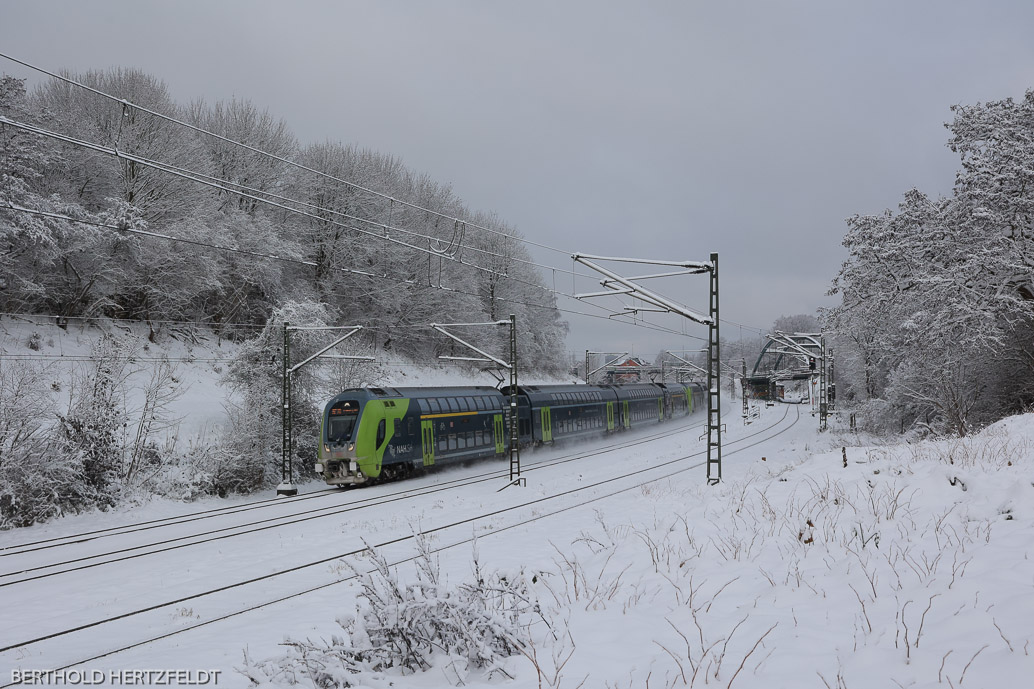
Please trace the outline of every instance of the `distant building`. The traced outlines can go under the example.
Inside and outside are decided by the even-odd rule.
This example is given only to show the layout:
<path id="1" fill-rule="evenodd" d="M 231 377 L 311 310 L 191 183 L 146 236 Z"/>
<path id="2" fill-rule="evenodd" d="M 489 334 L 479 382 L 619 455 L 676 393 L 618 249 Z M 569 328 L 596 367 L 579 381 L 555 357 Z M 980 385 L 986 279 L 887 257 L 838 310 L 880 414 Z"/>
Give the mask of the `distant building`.
<path id="1" fill-rule="evenodd" d="M 605 370 L 608 383 L 617 384 L 643 382 L 648 382 L 661 374 L 661 369 L 637 357 L 631 357 L 620 363 L 610 365 Z"/>

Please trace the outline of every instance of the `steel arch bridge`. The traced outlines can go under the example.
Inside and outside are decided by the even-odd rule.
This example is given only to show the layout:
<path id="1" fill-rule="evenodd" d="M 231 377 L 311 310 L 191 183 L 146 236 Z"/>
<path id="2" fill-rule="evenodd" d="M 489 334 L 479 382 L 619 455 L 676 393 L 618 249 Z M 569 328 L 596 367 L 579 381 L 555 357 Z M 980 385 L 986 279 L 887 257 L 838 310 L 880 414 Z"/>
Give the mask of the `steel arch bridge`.
<path id="1" fill-rule="evenodd" d="M 790 380 L 806 380 L 818 374 L 818 368 L 821 364 L 823 353 L 822 337 L 820 333 L 783 333 L 778 331 L 767 335 L 767 340 L 756 361 L 751 374 L 745 378 L 744 385 L 756 399 L 777 399 L 776 382 Z"/>

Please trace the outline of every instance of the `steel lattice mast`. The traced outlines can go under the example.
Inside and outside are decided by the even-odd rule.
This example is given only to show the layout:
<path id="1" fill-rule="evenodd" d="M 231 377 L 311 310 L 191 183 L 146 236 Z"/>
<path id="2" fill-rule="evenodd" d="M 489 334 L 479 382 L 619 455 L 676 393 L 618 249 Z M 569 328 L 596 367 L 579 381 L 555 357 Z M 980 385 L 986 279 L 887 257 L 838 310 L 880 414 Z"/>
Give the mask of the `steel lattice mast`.
<path id="1" fill-rule="evenodd" d="M 682 261 L 669 261 L 616 257 L 604 257 L 573 253 L 572 259 L 596 271 L 606 277 L 600 281 L 605 291 L 573 295 L 579 300 L 608 296 L 631 298 L 648 304 L 651 308 L 628 306 L 614 315 L 626 315 L 642 311 L 652 311 L 678 314 L 697 323 L 708 326 L 707 399 L 708 404 L 707 459 L 707 479 L 710 484 L 718 483 L 721 478 L 721 460 L 720 347 L 718 281 L 718 253 L 710 253 L 710 262 Z M 683 275 L 706 273 L 710 275 L 709 313 L 705 316 L 641 286 L 638 281 Z M 667 272 L 627 277 L 623 277 L 610 270 L 599 265 L 598 261 L 608 261 L 672 267 L 676 269 Z"/>

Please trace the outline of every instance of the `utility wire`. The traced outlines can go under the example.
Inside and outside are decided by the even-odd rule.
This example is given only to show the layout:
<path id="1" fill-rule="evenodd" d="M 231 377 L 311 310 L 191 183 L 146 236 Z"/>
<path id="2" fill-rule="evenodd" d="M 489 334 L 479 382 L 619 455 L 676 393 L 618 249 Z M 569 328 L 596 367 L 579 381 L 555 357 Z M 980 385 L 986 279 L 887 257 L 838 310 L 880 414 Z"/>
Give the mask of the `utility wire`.
<path id="1" fill-rule="evenodd" d="M 467 220 L 425 207 L 332 175 L 224 136 L 190 123 L 112 95 L 89 86 L 64 75 L 50 71 L 7 54 L 0 52 L 0 57 L 73 86 L 78 87 L 126 107 L 130 107 L 171 123 L 185 127 L 200 134 L 205 135 L 287 165 L 337 182 L 349 187 L 388 201 L 392 205 L 397 204 L 495 235 L 554 252 L 570 256 L 572 252 L 496 230 Z M 514 258 L 513 260 L 556 272 L 593 279 L 592 275 Z M 724 321 L 732 324 L 763 332 L 763 329 L 747 326 L 729 321 Z M 385 225 L 364 219 L 354 218 L 359 221 L 386 227 Z M 398 227 L 400 231 L 409 232 Z M 471 246 L 466 248 L 477 250 Z"/>
<path id="2" fill-rule="evenodd" d="M 39 318 L 58 321 L 66 320 L 71 321 L 79 320 L 84 321 L 107 321 L 118 323 L 140 324 L 144 322 L 152 324 L 169 325 L 220 327 L 247 328 L 264 328 L 266 325 L 250 323 L 237 323 L 233 322 L 221 323 L 209 321 L 192 321 L 161 319 L 148 319 L 144 321 L 137 319 L 120 318 L 104 316 L 69 316 L 53 314 L 23 313 L 11 312 L 0 312 L 0 317 L 5 317 L 26 319 L 31 318 Z"/>
<path id="3" fill-rule="evenodd" d="M 238 253 L 273 260 L 308 266 L 316 266 L 314 262 L 215 244 L 132 228 L 111 223 L 78 219 L 70 216 L 27 208 L 7 202 L 5 207 L 12 210 L 63 221 L 80 223 L 126 233 L 135 234 L 219 250 L 232 253 Z M 653 324 L 642 322 L 631 322 L 618 318 L 555 307 L 558 312 L 614 321 L 647 329 L 700 340 L 705 338 L 684 334 L 676 330 Z M 342 268 L 336 270 L 378 279 L 390 280 L 395 284 L 402 282 L 408 284 L 423 284 L 407 279 Z M 498 297 L 499 302 L 538 308 L 550 308 L 541 304 L 508 298 Z M 430 285 L 431 288 L 468 296 L 481 297 L 480 294 L 449 287 Z M 573 299 L 573 296 L 558 292 L 553 294 Z"/>
<path id="4" fill-rule="evenodd" d="M 21 353 L 11 354 L 0 352 L 0 360 L 31 360 L 62 361 L 79 363 L 105 360 L 107 357 L 91 355 L 78 355 L 74 354 L 66 355 L 26 354 Z M 232 358 L 210 357 L 144 357 L 133 355 L 127 355 L 123 358 L 129 363 L 146 362 L 192 363 L 196 362 L 211 363 L 231 363 L 237 360 Z"/>
<path id="5" fill-rule="evenodd" d="M 52 72 L 4 53 L 0 53 L 1 57 L 58 80 L 88 91 L 126 107 L 130 107 L 153 116 L 225 142 L 298 169 L 329 179 L 357 190 L 401 205 L 476 229 L 506 237 L 511 235 L 475 223 L 409 202 L 318 170 L 204 129 L 196 125 L 144 107 L 86 85 L 62 74 Z M 520 238 L 521 242 L 544 249 L 567 255 L 572 253 L 551 246 Z"/>
<path id="6" fill-rule="evenodd" d="M 315 169 L 212 132 L 187 122 L 147 108 L 96 89 L 63 75 L 49 71 L 1 52 L 1 57 L 120 104 L 125 108 L 130 107 L 158 118 L 288 165 L 337 182 L 346 186 L 400 205 L 509 239 L 567 255 L 571 252 L 513 235 L 412 203 Z M 78 145 L 146 165 L 261 202 L 266 203 L 322 221 L 326 220 L 280 204 L 208 181 L 216 178 L 194 172 L 186 171 L 167 164 L 141 158 L 120 152 L 117 148 L 110 149 L 0 117 L 0 122 L 29 130 L 41 135 L 54 137 L 71 144 Z M 588 278 L 592 276 L 513 257 L 506 257 L 474 247 L 466 247 L 471 250 L 524 263 L 545 269 Z M 443 258 L 443 252 L 425 249 L 381 235 L 337 223 L 333 224 L 423 252 L 429 252 Z M 333 211 L 328 211 L 352 220 L 377 226 L 386 231 L 390 227 L 382 223 Z M 430 242 L 440 240 L 402 228 L 390 228 L 401 232 L 426 239 Z M 258 192 L 272 198 L 279 198 L 303 205 L 314 205 L 265 192 Z M 460 264 L 472 266 L 479 271 L 489 269 L 459 260 Z M 548 291 L 547 287 L 525 281 L 530 286 Z M 245 189 L 249 187 L 224 180 L 219 181 Z M 762 330 L 730 321 L 725 322 L 763 332 Z M 508 279 L 516 279 L 511 276 L 495 273 Z"/>
<path id="7" fill-rule="evenodd" d="M 60 141 L 139 164 L 211 187 L 312 219 L 366 235 L 411 249 L 429 256 L 450 261 L 549 293 L 555 293 L 551 289 L 543 285 L 502 273 L 455 256 L 449 256 L 441 252 L 421 247 L 390 237 L 332 220 L 255 195 L 231 189 L 220 182 L 213 182 L 205 179 L 206 175 L 178 169 L 161 162 L 155 161 L 86 141 L 0 116 L 0 123 L 26 130 L 40 136 L 56 139 Z M 386 274 L 378 276 L 369 272 L 343 268 L 336 268 L 335 270 L 373 277 L 387 277 Z M 158 233 L 147 233 L 141 230 L 126 229 L 120 226 L 117 229 L 155 236 L 163 236 Z M 315 262 L 284 258 L 295 262 L 318 267 Z M 280 258 L 258 252 L 239 251 L 269 258 Z M 16 210 L 29 210 L 19 207 L 15 207 L 8 201 L 8 206 Z M 424 235 L 419 235 L 431 241 L 437 239 Z M 322 211 L 333 212 L 328 209 L 318 208 Z M 79 221 L 91 224 L 87 221 Z"/>

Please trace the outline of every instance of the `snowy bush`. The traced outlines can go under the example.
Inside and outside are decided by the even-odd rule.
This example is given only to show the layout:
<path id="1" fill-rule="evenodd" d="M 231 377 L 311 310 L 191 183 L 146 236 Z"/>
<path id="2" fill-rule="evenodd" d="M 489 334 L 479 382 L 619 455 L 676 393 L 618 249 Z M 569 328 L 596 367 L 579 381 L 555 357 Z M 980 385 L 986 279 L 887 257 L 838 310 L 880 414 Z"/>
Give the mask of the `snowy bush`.
<path id="1" fill-rule="evenodd" d="M 49 396 L 46 383 L 47 368 L 35 364 L 12 361 L 0 368 L 0 529 L 23 526 L 51 518 L 61 513 L 63 508 L 77 508 L 88 502 L 88 491 L 83 484 L 83 467 L 78 455 L 61 453 L 55 446 L 53 424 L 44 420 L 54 417 L 53 403 Z"/>
<path id="2" fill-rule="evenodd" d="M 230 410 L 230 429 L 223 445 L 230 455 L 241 458 L 243 473 L 238 479 L 227 477 L 238 486 L 231 489 L 247 491 L 277 483 L 281 477 L 281 408 L 283 369 L 283 326 L 285 322 L 298 326 L 314 327 L 325 326 L 334 318 L 324 304 L 308 301 L 286 303 L 274 311 L 259 336 L 243 344 L 222 379 L 238 397 L 240 403 Z M 314 477 L 313 465 L 316 452 L 315 440 L 319 427 L 319 412 L 327 398 L 326 390 L 318 383 L 317 368 L 319 364 L 315 363 L 297 371 L 292 377 L 292 412 L 296 454 L 293 458 L 295 477 Z M 297 364 L 334 340 L 332 335 L 322 331 L 300 330 L 291 333 L 291 363 Z M 341 387 L 347 387 L 347 381 L 337 381 Z"/>
<path id="3" fill-rule="evenodd" d="M 210 492 L 223 497 L 232 493 L 250 493 L 279 480 L 277 460 L 262 431 L 256 425 L 265 420 L 274 423 L 270 415 L 259 413 L 248 413 L 243 409 L 232 405 L 227 407 L 227 424 L 216 446 L 203 455 L 199 455 L 195 470 L 203 474 L 210 487 Z M 276 418 L 275 422 L 278 429 L 280 421 Z"/>
<path id="4" fill-rule="evenodd" d="M 283 656 L 255 663 L 245 656 L 245 666 L 238 670 L 256 684 L 293 685 L 304 683 L 327 689 L 364 685 L 380 675 L 408 675 L 438 667 L 450 684 L 463 685 L 474 678 L 513 677 L 505 662 L 508 657 L 529 652 L 528 626 L 541 616 L 523 573 L 511 578 L 497 573 L 485 575 L 474 557 L 474 580 L 452 588 L 443 579 L 427 540 L 418 536 L 417 577 L 414 583 L 403 585 L 381 552 L 369 547 L 368 555 L 374 569 L 365 575 L 350 567 L 360 580 L 359 606 L 355 614 L 337 618 L 344 634 L 327 640 L 289 640 L 284 644 L 290 650 Z"/>
<path id="5" fill-rule="evenodd" d="M 71 511 L 77 511 L 91 507 L 95 501 L 95 492 L 90 490 L 83 479 L 83 467 L 79 457 L 52 452 L 36 452 L 23 449 L 5 457 L 0 469 L 0 529 L 23 527 L 48 520 Z"/>
<path id="6" fill-rule="evenodd" d="M 126 343 L 106 335 L 94 349 L 94 365 L 78 374 L 72 385 L 68 411 L 60 417 L 60 453 L 77 458 L 82 462 L 84 480 L 87 488 L 93 492 L 98 503 L 111 505 L 116 501 L 122 478 L 122 459 L 126 444 L 126 432 L 128 421 L 125 405 L 125 380 L 128 375 L 127 365 L 130 352 Z"/>
<path id="7" fill-rule="evenodd" d="M 68 385 L 64 409 L 60 411 L 51 393 L 65 391 L 64 386 L 51 386 L 47 368 L 14 361 L 0 369 L 0 526 L 24 526 L 74 510 L 111 506 L 141 488 L 163 492 L 162 475 L 171 463 L 183 468 L 176 445 L 175 420 L 170 418 L 168 405 L 179 394 L 173 367 L 165 360 L 154 366 L 150 382 L 143 386 L 140 407 L 131 409 L 126 402 L 131 395 L 126 382 L 132 372 L 133 348 L 130 341 L 105 334 L 93 349 L 93 362 L 77 370 Z M 212 490 L 195 486 L 178 492 L 187 497 Z M 182 482 L 197 484 L 203 476 L 182 476 Z"/>

